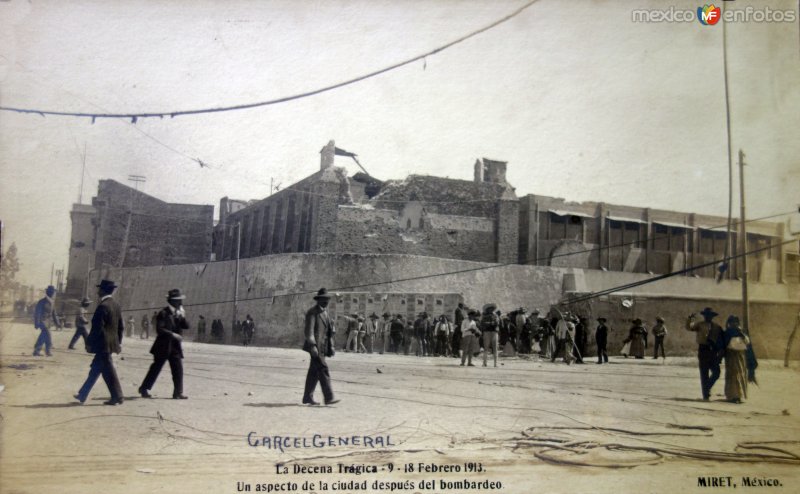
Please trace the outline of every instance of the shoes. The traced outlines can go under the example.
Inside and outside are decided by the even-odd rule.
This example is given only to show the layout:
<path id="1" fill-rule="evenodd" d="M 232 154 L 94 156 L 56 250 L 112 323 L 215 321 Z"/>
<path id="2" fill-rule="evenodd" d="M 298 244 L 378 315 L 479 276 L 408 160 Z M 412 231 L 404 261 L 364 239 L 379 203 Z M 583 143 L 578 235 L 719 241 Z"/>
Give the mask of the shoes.
<path id="1" fill-rule="evenodd" d="M 68 349 L 70 350 L 74 350 L 74 347 L 73 346 L 69 346 Z"/>
<path id="2" fill-rule="evenodd" d="M 138 388 L 140 389 L 138 390 L 142 398 L 149 398 L 147 399 L 153 398 L 151 394 L 150 394 L 148 390 L 142 388 Z"/>
<path id="3" fill-rule="evenodd" d="M 113 406 L 124 404 L 123 403 L 124 400 L 121 397 L 120 399 L 114 400 L 113 399 L 111 400 L 106 401 L 102 404 L 106 405 Z"/>
<path id="4" fill-rule="evenodd" d="M 302 403 L 305 404 L 309 405 L 314 406 L 320 405 L 320 403 L 313 400 L 313 398 L 303 398 Z"/>
<path id="5" fill-rule="evenodd" d="M 48 357 L 52 357 L 53 355 L 53 354 L 48 352 L 47 354 L 46 352 L 46 356 Z"/>
<path id="6" fill-rule="evenodd" d="M 173 399 L 179 399 L 184 400 L 188 399 L 188 397 L 182 394 L 174 394 L 173 397 Z"/>
<path id="7" fill-rule="evenodd" d="M 476 366 L 474 364 L 470 363 L 469 362 L 468 366 Z"/>
<path id="8" fill-rule="evenodd" d="M 36 352 L 34 352 L 33 351 L 32 356 L 38 357 L 41 356 L 40 353 Z"/>
<path id="9" fill-rule="evenodd" d="M 487 363 L 483 363 L 483 367 L 487 367 Z"/>
<path id="10" fill-rule="evenodd" d="M 82 406 L 85 402 L 85 400 L 82 400 L 79 395 L 80 394 L 76 394 L 72 396 L 79 401 L 79 402 Z"/>
<path id="11" fill-rule="evenodd" d="M 460 366 L 464 366 L 466 364 L 462 363 L 461 362 Z"/>
<path id="12" fill-rule="evenodd" d="M 335 398 L 331 400 L 326 400 L 325 403 L 327 405 L 332 405 L 340 402 L 342 400 L 338 399 Z"/>

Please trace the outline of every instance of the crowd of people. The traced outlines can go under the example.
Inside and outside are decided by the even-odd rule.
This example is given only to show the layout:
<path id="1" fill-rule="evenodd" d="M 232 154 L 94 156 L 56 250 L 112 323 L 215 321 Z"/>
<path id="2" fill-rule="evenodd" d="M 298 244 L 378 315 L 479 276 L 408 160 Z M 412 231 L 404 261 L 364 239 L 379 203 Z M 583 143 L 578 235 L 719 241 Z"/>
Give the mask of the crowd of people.
<path id="1" fill-rule="evenodd" d="M 482 310 L 472 309 L 460 303 L 451 318 L 447 313 L 432 317 L 426 312 L 421 312 L 412 320 L 400 314 L 383 313 L 380 317 L 374 312 L 368 316 L 356 313 L 339 316 L 343 321 L 339 326 L 344 328 L 343 351 L 361 353 L 379 353 L 392 352 L 406 355 L 461 358 L 489 348 L 494 360 L 501 349 L 514 354 L 533 355 L 553 361 L 561 359 L 568 364 L 584 362 L 591 328 L 588 318 L 554 308 L 547 312 L 550 317 L 541 317 L 538 308 L 529 313 L 523 306 L 505 314 L 492 303 L 485 305 Z M 648 344 L 648 331 L 641 319 L 634 319 L 621 354 L 626 357 L 643 358 Z M 599 365 L 608 362 L 607 339 L 609 330 L 606 317 L 599 317 L 594 331 Z M 658 358 L 658 352 L 665 359 L 664 340 L 668 332 L 660 315 L 651 331 L 655 338 L 654 358 Z M 464 341 L 471 337 L 469 347 Z M 472 353 L 464 350 L 473 347 Z"/>
<path id="2" fill-rule="evenodd" d="M 494 368 L 498 363 L 498 354 L 501 348 L 511 353 L 528 354 L 554 362 L 559 359 L 568 364 L 584 362 L 590 326 L 587 318 L 552 307 L 544 318 L 536 308 L 529 314 L 523 306 L 505 314 L 493 303 L 485 304 L 481 310 L 468 308 L 461 302 L 453 313 L 452 323 L 448 313 L 433 317 L 422 311 L 414 320 L 406 320 L 402 314 L 341 314 L 345 352 L 368 353 L 393 353 L 423 357 L 448 357 L 460 359 L 460 366 L 474 366 L 472 359 L 483 354 L 482 366 L 488 366 L 490 354 Z M 747 383 L 755 381 L 756 358 L 747 333 L 736 316 L 727 317 L 725 330 L 713 320 L 718 314 L 709 307 L 700 312 L 704 319 L 698 322 L 694 313 L 687 319 L 685 329 L 695 333 L 703 399 L 709 400 L 712 387 L 721 374 L 720 364 L 724 359 L 726 371 L 725 395 L 729 402 L 740 403 L 747 397 Z M 116 286 L 111 280 L 102 280 L 98 287 L 99 303 L 90 321 L 86 310 L 92 303 L 87 297 L 82 300 L 75 320 L 76 332 L 68 347 L 73 350 L 80 337 L 84 339 L 87 351 L 95 354 L 87 379 L 76 397 L 83 404 L 96 380 L 102 375 L 111 393 L 110 405 L 121 404 L 123 399 L 111 356 L 121 351 L 121 343 L 126 327 L 119 304 L 111 298 Z M 183 333 L 190 327 L 182 305 L 185 297 L 178 288 L 168 292 L 167 306 L 150 317 L 142 316 L 140 338 L 148 338 L 151 325 L 155 329 L 156 339 L 150 351 L 155 359 L 138 391 L 142 397 L 149 398 L 151 389 L 164 364 L 169 362 L 174 384 L 174 399 L 187 399 L 183 393 L 182 348 Z M 303 403 L 314 404 L 313 391 L 317 382 L 322 383 L 326 404 L 334 403 L 326 357 L 334 355 L 336 325 L 326 310 L 330 295 L 322 288 L 315 297 L 316 305 L 306 313 L 303 349 L 312 355 Z M 658 316 L 649 332 L 641 318 L 633 319 L 621 352 L 626 357 L 644 359 L 650 333 L 654 335 L 653 358 L 666 358 L 664 341 L 668 333 L 663 317 Z M 54 288 L 50 285 L 34 310 L 34 325 L 40 332 L 34 346 L 33 356 L 39 356 L 43 347 L 47 356 L 51 356 L 52 341 L 50 331 L 61 324 L 53 308 Z M 600 316 L 594 329 L 597 364 L 609 363 L 607 346 L 609 329 L 606 317 Z M 235 326 L 244 346 L 251 344 L 255 330 L 253 318 L 249 315 Z M 218 341 L 224 340 L 224 330 L 220 318 L 211 322 L 211 339 Z M 205 317 L 200 315 L 197 326 L 197 341 L 205 341 Z M 127 336 L 133 336 L 134 317 L 129 317 Z"/>

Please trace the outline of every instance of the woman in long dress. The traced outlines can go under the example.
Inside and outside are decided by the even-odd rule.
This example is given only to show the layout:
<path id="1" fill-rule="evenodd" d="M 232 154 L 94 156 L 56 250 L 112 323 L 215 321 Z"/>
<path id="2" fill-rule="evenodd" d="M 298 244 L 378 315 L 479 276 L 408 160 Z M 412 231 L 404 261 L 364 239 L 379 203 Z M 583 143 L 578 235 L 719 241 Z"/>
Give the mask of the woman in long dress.
<path id="1" fill-rule="evenodd" d="M 740 322 L 738 317 L 732 315 L 727 318 L 726 328 L 723 334 L 723 338 L 725 346 L 725 395 L 727 400 L 733 403 L 741 403 L 747 396 L 748 368 L 746 360 L 746 354 L 749 341 L 747 337 L 740 327 Z"/>
<path id="2" fill-rule="evenodd" d="M 629 354 L 638 359 L 644 358 L 645 350 L 647 347 L 647 331 L 641 319 L 638 318 L 633 321 L 633 325 L 630 329 L 628 338 L 626 341 L 630 342 L 630 347 Z"/>

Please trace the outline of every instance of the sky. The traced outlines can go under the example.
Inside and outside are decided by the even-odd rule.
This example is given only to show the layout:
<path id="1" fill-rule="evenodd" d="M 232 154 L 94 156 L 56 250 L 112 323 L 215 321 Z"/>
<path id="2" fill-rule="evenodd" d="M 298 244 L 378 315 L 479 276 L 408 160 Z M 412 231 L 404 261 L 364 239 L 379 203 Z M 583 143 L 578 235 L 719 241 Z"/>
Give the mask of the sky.
<path id="1" fill-rule="evenodd" d="M 484 157 L 508 162 L 507 178 L 520 196 L 532 193 L 578 201 L 595 201 L 717 215 L 728 214 L 728 166 L 722 24 L 704 25 L 699 22 L 633 22 L 633 10 L 696 11 L 699 3 L 677 0 L 624 2 L 539 0 L 510 20 L 425 59 L 336 90 L 282 104 L 234 112 L 137 120 L 76 118 L 0 112 L 0 218 L 3 222 L 3 249 L 16 242 L 22 267 L 16 279 L 42 286 L 50 282 L 51 266 L 67 268 L 72 203 L 89 203 L 101 178 L 128 184 L 129 174 L 147 177 L 139 189 L 167 202 L 219 205 L 219 198 L 260 199 L 268 195 L 271 181 L 285 187 L 319 170 L 319 151 L 329 140 L 354 153 L 371 175 L 383 180 L 423 174 L 471 180 L 474 160 Z M 225 106 L 269 100 L 329 86 L 423 54 L 509 15 L 528 1 L 427 0 L 359 1 L 60 1 L 0 0 L 0 106 L 74 112 L 120 113 L 165 112 Z M 793 11 L 794 22 L 735 22 L 726 24 L 732 149 L 745 151 L 748 218 L 798 210 L 800 193 L 800 35 L 796 0 L 752 2 L 737 0 L 724 3 L 727 10 Z M 336 164 L 357 172 L 354 162 L 339 156 Z M 800 231 L 800 215 L 793 214 L 790 229 Z"/>

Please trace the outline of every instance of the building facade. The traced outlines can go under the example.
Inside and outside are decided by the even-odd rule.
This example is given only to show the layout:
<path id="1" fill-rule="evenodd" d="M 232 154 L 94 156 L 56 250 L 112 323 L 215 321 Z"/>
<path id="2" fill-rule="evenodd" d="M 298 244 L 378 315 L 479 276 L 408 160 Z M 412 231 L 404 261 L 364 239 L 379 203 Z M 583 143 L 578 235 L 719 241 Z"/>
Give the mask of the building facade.
<path id="1" fill-rule="evenodd" d="M 66 290 L 68 298 L 79 299 L 86 294 L 88 273 L 91 269 L 167 265 L 210 261 L 213 227 L 213 206 L 170 203 L 158 199 L 112 180 L 100 180 L 97 194 L 92 200 L 92 206 L 75 204 L 71 212 L 72 227 L 69 264 Z"/>
<path id="2" fill-rule="evenodd" d="M 475 181 L 412 175 L 403 180 L 381 181 L 360 173 L 348 178 L 345 168 L 334 166 L 335 145 L 332 141 L 321 150 L 321 166 L 318 172 L 283 190 L 234 212 L 227 207 L 228 199 L 224 197 L 225 212 L 215 230 L 213 249 L 217 260 L 225 260 L 239 258 L 282 253 L 309 252 L 408 254 L 488 262 L 517 262 L 519 249 L 518 232 L 519 201 L 505 176 L 506 163 L 487 159 L 475 162 Z"/>

